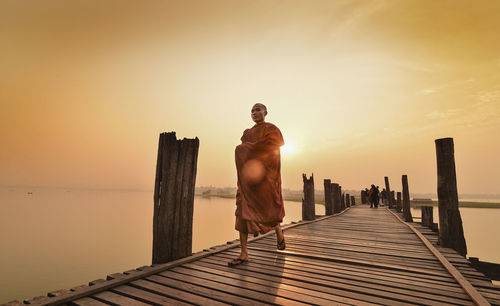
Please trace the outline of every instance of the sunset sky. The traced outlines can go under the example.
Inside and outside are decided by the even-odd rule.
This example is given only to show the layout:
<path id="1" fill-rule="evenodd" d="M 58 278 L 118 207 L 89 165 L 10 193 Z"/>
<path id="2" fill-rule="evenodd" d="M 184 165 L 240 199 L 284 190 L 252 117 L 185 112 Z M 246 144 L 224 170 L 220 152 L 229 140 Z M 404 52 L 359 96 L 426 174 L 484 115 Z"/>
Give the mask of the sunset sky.
<path id="1" fill-rule="evenodd" d="M 71 188 L 114 188 L 151 190 L 153 186 L 159 133 L 173 131 L 180 137 L 200 138 L 197 186 L 236 186 L 234 147 L 239 144 L 243 129 L 253 126 L 249 111 L 255 102 L 266 103 L 269 113 L 267 120 L 280 128 L 289 147 L 282 155 L 283 187 L 302 189 L 301 173 L 314 174 L 317 188 L 322 188 L 324 178 L 329 178 L 348 189 L 360 189 L 373 183 L 383 186 L 383 176 L 389 176 L 394 187 L 400 190 L 402 173 L 408 175 L 411 192 L 436 192 L 435 138 L 454 137 L 459 193 L 500 193 L 500 1 L 425 1 L 419 0 L 367 1 L 107 1 L 97 0 L 24 1 L 2 0 L 0 6 L 0 186 L 55 186 Z"/>

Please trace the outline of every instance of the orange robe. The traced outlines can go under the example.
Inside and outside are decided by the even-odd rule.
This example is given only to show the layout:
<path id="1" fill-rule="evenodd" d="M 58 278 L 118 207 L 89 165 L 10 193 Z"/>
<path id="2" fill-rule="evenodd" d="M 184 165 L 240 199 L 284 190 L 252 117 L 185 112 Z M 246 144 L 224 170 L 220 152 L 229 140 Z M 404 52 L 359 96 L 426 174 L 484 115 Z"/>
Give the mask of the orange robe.
<path id="1" fill-rule="evenodd" d="M 282 195 L 280 161 L 280 148 L 284 143 L 280 130 L 273 124 L 265 122 L 245 130 L 241 139 L 242 143 L 235 148 L 235 158 L 238 177 L 238 188 L 236 198 L 236 222 L 235 227 L 239 232 L 254 234 L 265 233 L 281 222 L 285 215 Z"/>

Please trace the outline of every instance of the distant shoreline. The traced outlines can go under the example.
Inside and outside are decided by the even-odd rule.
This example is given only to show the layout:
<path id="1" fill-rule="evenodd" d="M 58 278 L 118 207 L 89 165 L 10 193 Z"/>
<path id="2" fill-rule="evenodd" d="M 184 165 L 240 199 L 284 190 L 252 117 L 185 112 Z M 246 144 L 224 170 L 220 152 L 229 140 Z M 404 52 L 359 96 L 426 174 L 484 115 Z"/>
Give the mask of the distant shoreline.
<path id="1" fill-rule="evenodd" d="M 484 202 L 468 201 L 459 201 L 459 207 L 474 208 L 500 208 L 500 203 L 490 202 Z M 235 194 L 222 194 L 218 193 L 216 194 L 195 194 L 198 196 L 207 198 L 211 197 L 228 198 L 235 198 Z M 424 203 L 414 203 L 412 200 L 411 206 L 415 208 L 423 206 L 438 206 L 437 200 L 435 201 Z M 284 201 L 302 202 L 302 196 L 295 196 L 290 195 L 286 196 L 283 196 Z M 318 204 L 324 204 L 324 198 L 317 198 L 315 202 Z M 360 198 L 356 198 L 356 203 L 361 203 Z"/>

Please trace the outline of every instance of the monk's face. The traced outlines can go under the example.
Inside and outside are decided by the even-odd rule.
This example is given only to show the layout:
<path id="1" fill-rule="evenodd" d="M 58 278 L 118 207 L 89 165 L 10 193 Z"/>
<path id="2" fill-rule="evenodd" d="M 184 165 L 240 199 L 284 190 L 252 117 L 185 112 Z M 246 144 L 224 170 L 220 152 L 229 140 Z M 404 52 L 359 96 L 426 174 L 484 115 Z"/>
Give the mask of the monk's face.
<path id="1" fill-rule="evenodd" d="M 258 104 L 257 104 L 253 106 L 251 112 L 251 116 L 253 121 L 258 124 L 264 122 L 265 117 L 267 114 L 267 112 L 265 108 Z"/>

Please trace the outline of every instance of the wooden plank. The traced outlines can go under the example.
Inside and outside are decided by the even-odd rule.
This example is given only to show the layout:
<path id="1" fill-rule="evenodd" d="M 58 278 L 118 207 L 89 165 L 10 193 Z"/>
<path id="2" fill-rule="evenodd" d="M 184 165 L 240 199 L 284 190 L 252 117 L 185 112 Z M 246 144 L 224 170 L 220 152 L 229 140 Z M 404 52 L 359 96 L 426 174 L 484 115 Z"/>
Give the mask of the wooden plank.
<path id="1" fill-rule="evenodd" d="M 88 306 L 100 306 L 109 305 L 98 300 L 94 299 L 90 297 L 83 297 L 85 298 L 78 299 L 69 303 L 69 305 Z"/>
<path id="2" fill-rule="evenodd" d="M 445 292 L 457 293 L 466 297 L 461 287 L 454 283 L 451 286 L 450 283 L 426 282 L 426 279 L 414 277 L 412 278 L 402 278 L 396 277 L 392 274 L 386 273 L 375 274 L 368 271 L 357 270 L 359 271 L 347 270 L 338 268 L 334 265 L 328 268 L 314 265 L 309 263 L 292 263 L 287 260 L 286 262 L 286 267 L 303 271 L 312 272 L 327 275 L 337 275 L 342 278 L 376 283 L 378 284 L 391 286 L 399 286 L 403 288 L 413 289 L 417 291 L 432 292 L 435 290 L 440 290 L 440 292 Z M 273 264 L 277 263 L 281 264 L 285 264 L 282 260 L 275 259 L 271 260 L 267 258 L 258 257 L 259 262 L 262 262 L 268 264 Z M 230 258 L 229 256 L 224 258 Z M 254 261 L 252 257 L 251 261 Z"/>
<path id="3" fill-rule="evenodd" d="M 208 275 L 194 275 L 197 273 L 187 274 L 175 271 L 178 267 L 171 270 L 160 273 L 160 275 L 182 281 L 189 282 L 193 284 L 205 283 L 210 283 L 212 289 L 221 291 L 243 297 L 253 299 L 260 303 L 280 304 L 291 305 L 304 305 L 304 303 L 284 298 L 276 295 L 276 291 L 269 288 L 261 288 L 257 286 L 253 286 L 245 282 L 244 279 L 237 281 L 228 280 L 223 278 L 218 278 L 217 281 Z"/>
<path id="4" fill-rule="evenodd" d="M 146 278 L 146 280 L 167 286 L 180 289 L 186 291 L 202 296 L 208 297 L 215 300 L 235 305 L 255 305 L 256 301 L 246 298 L 234 295 L 199 285 L 195 285 L 185 281 L 181 281 L 174 279 L 158 275 L 154 275 Z M 204 284 L 210 287 L 210 284 Z"/>
<path id="5" fill-rule="evenodd" d="M 116 305 L 138 305 L 136 306 L 149 305 L 147 304 L 142 302 L 123 295 L 108 291 L 104 291 L 96 294 L 91 297 L 105 303 L 110 303 Z"/>
<path id="6" fill-rule="evenodd" d="M 294 297 L 294 298 L 306 303 L 318 305 L 330 304 L 331 302 L 345 303 L 352 300 L 343 299 L 329 295 L 322 294 L 314 291 L 305 289 L 299 286 L 285 284 L 281 281 L 277 282 L 269 279 L 257 278 L 247 275 L 245 275 L 246 281 L 277 289 L 282 289 L 285 291 L 290 291 L 286 294 L 291 298 Z M 232 279 L 241 279 L 241 275 L 237 269 L 233 269 L 226 267 L 222 267 L 225 269 L 211 268 L 195 264 L 186 264 L 185 267 L 190 269 L 209 273 Z"/>
<path id="7" fill-rule="evenodd" d="M 190 305 L 189 303 L 169 297 L 153 293 L 146 291 L 130 286 L 126 285 L 122 285 L 111 289 L 112 292 L 126 296 L 139 302 L 143 302 L 149 304 L 166 305 L 164 304 L 186 305 Z"/>
<path id="8" fill-rule="evenodd" d="M 434 286 L 437 285 L 441 285 L 454 287 L 462 289 L 450 275 L 444 275 L 440 276 L 416 274 L 415 273 L 377 268 L 364 266 L 360 266 L 337 262 L 333 263 L 329 262 L 318 261 L 311 259 L 305 259 L 298 257 L 286 257 L 287 263 L 293 265 L 294 263 L 298 265 L 314 265 L 319 269 L 323 268 L 330 269 L 337 269 L 340 271 L 344 271 L 347 273 L 364 273 L 372 277 L 380 276 L 384 277 L 386 276 L 392 279 L 401 279 L 402 281 L 415 280 L 422 282 L 426 282 Z M 251 251 L 249 253 L 251 261 L 254 257 L 258 257 L 264 260 L 273 261 L 271 262 L 285 260 L 285 257 L 279 257 L 275 256 L 271 253 L 262 253 Z M 226 260 L 233 257 L 240 253 L 234 253 L 235 255 L 228 255 L 225 258 L 226 253 L 220 253 L 222 254 L 201 260 L 201 262 L 214 260 L 225 263 Z"/>
<path id="9" fill-rule="evenodd" d="M 357 280 L 353 277 L 347 277 L 344 275 L 329 273 L 321 273 L 317 270 L 311 269 L 294 269 L 286 265 L 280 264 L 268 264 L 260 260 L 256 259 L 247 265 L 244 269 L 253 269 L 258 268 L 262 271 L 274 271 L 282 275 L 289 274 L 300 280 L 305 281 L 309 279 L 323 280 L 327 282 L 334 283 L 338 286 L 354 286 L 349 289 L 355 291 L 354 287 L 360 290 L 373 292 L 377 291 L 381 295 L 389 295 L 396 298 L 406 297 L 407 301 L 421 303 L 425 299 L 427 304 L 433 300 L 436 302 L 445 302 L 464 305 L 471 305 L 469 297 L 462 292 L 449 292 L 433 290 L 420 290 L 411 286 L 400 284 L 399 286 L 393 282 L 375 282 L 366 278 L 362 278 Z"/>
<path id="10" fill-rule="evenodd" d="M 309 250 L 316 249 L 323 251 L 321 252 L 329 253 L 334 250 L 348 252 L 353 252 L 361 254 L 372 255 L 397 256 L 407 259 L 412 259 L 425 260 L 439 263 L 432 254 L 432 253 L 422 247 L 422 252 L 411 251 L 379 248 L 375 246 L 367 247 L 333 243 L 329 244 L 311 241 L 298 241 L 295 239 L 290 239 L 287 235 L 287 241 L 289 245 L 298 248 L 305 248 Z M 259 245 L 263 246 L 272 245 L 275 243 L 268 241 L 260 241 L 251 245 Z"/>
<path id="11" fill-rule="evenodd" d="M 296 256 L 306 258 L 312 258 L 335 262 L 345 262 L 352 263 L 360 265 L 377 267 L 411 272 L 435 275 L 442 275 L 444 269 L 431 269 L 427 267 L 425 269 L 414 266 L 402 264 L 398 265 L 398 264 L 385 263 L 376 258 L 372 257 L 373 258 L 368 257 L 360 259 L 355 258 L 351 258 L 343 256 L 330 256 L 316 253 L 312 252 L 298 252 L 285 250 L 280 252 L 286 254 L 293 256 Z M 253 247 L 249 246 L 248 249 L 255 250 L 270 252 L 275 252 L 269 249 Z"/>
<path id="12" fill-rule="evenodd" d="M 241 275 L 251 276 L 257 279 L 261 279 L 289 285 L 305 289 L 314 293 L 313 295 L 333 300 L 340 300 L 340 302 L 348 304 L 361 305 L 369 304 L 376 302 L 386 302 L 389 300 L 377 299 L 377 298 L 365 295 L 364 297 L 365 303 L 363 300 L 363 295 L 359 295 L 350 291 L 345 291 L 325 286 L 322 286 L 300 281 L 296 281 L 292 279 L 284 278 L 278 275 L 274 276 L 267 274 L 263 274 L 253 270 L 243 270 L 239 269 L 235 272 L 235 269 L 222 264 L 218 260 L 208 259 L 194 263 L 193 265 L 215 269 L 223 271 L 237 273 Z"/>
<path id="13" fill-rule="evenodd" d="M 215 306 L 228 305 L 228 303 L 224 303 L 202 296 L 183 290 L 173 287 L 166 286 L 162 284 L 157 283 L 146 280 L 135 280 L 129 284 L 139 289 L 155 293 L 161 295 L 181 300 L 185 302 L 194 304 L 211 306 Z"/>
<path id="14" fill-rule="evenodd" d="M 418 296 L 407 295 L 411 292 L 381 286 L 368 284 L 363 282 L 356 282 L 340 278 L 295 270 L 291 270 L 283 268 L 275 268 L 267 266 L 263 266 L 257 263 L 250 263 L 247 265 L 242 265 L 235 268 L 238 269 L 254 271 L 257 271 L 263 274 L 267 274 L 309 283 L 344 290 L 361 294 L 366 294 L 370 296 L 372 300 L 376 297 L 386 299 L 393 302 L 396 301 L 407 303 L 409 302 L 413 303 L 431 305 L 439 305 L 444 300 L 453 300 L 454 304 L 465 305 L 471 305 L 471 302 L 463 301 L 456 299 L 450 299 L 442 296 L 430 298 L 422 298 Z M 388 304 L 387 300 L 382 304 Z"/>

